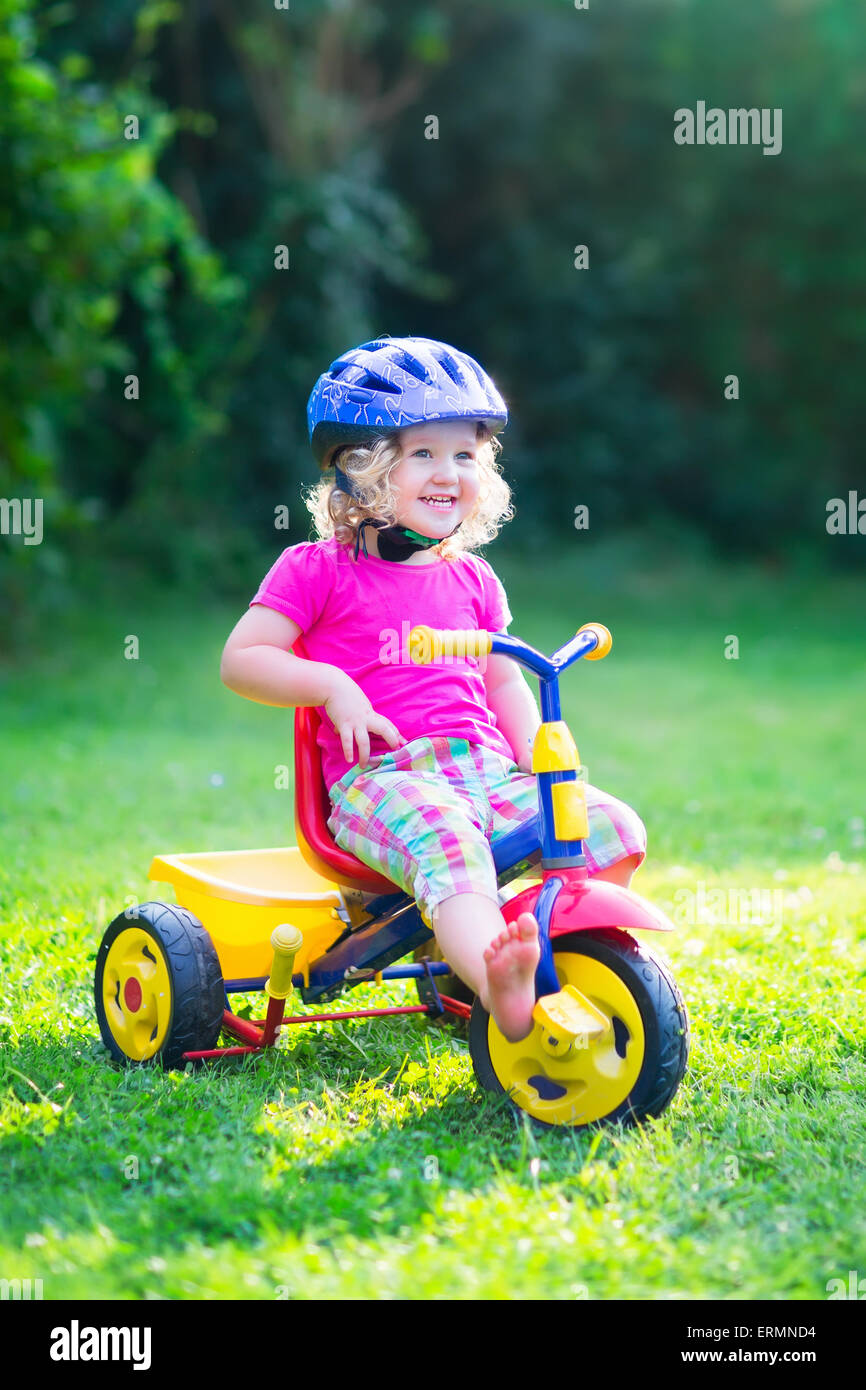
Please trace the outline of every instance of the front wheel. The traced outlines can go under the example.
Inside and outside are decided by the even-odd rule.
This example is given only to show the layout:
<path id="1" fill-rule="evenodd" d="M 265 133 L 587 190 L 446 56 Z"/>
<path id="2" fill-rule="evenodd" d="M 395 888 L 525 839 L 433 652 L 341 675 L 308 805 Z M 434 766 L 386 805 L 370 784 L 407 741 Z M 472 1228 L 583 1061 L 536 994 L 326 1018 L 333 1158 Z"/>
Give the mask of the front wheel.
<path id="1" fill-rule="evenodd" d="M 184 908 L 163 902 L 146 902 L 118 916 L 106 930 L 97 955 L 95 975 L 96 1012 L 103 1040 L 113 1058 L 128 1065 L 157 1062 L 168 1068 L 182 1066 L 184 1052 L 214 1048 L 219 1037 L 225 1004 L 224 986 L 218 956 L 209 935 L 200 922 Z"/>
<path id="2" fill-rule="evenodd" d="M 509 1095 L 513 1104 L 542 1126 L 583 1126 L 596 1122 L 634 1123 L 661 1114 L 675 1095 L 685 1071 L 689 1044 L 689 1023 L 685 1004 L 669 969 L 647 948 L 620 929 L 575 932 L 553 939 L 554 964 L 560 985 L 573 984 L 610 1019 L 610 1026 L 600 1037 L 559 1060 L 542 1047 L 542 1028 L 536 1023 L 528 1037 L 514 1044 L 506 1040 L 478 999 L 470 1019 L 469 1045 L 477 1080 L 486 1090 Z"/>

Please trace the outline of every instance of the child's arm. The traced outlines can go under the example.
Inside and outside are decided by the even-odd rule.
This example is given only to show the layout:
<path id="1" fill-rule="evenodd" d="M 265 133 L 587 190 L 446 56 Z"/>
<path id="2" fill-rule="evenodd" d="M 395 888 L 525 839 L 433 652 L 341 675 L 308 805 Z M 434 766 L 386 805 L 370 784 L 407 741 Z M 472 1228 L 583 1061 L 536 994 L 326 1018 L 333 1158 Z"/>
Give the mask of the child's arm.
<path id="1" fill-rule="evenodd" d="M 323 706 L 339 685 L 350 680 L 340 668 L 327 663 L 310 661 L 296 656 L 290 651 L 301 634 L 301 629 L 293 620 L 273 609 L 257 604 L 244 614 L 231 633 L 223 651 L 220 673 L 223 683 L 236 693 L 257 702 L 280 707 Z"/>
<path id="2" fill-rule="evenodd" d="M 379 735 L 394 749 L 406 741 L 391 721 L 375 712 L 369 700 L 354 680 L 338 666 L 295 656 L 290 650 L 301 634 L 301 628 L 287 616 L 264 605 L 255 604 L 242 617 L 230 635 L 223 652 L 220 674 L 224 684 L 236 693 L 257 702 L 279 707 L 322 706 L 340 739 L 346 761 L 352 764 L 357 744 L 359 764 L 365 768 L 370 756 L 369 732 Z"/>
<path id="3" fill-rule="evenodd" d="M 513 751 L 518 768 L 524 772 L 531 772 L 532 746 L 541 718 L 533 695 L 522 673 L 512 660 L 500 655 L 492 655 L 487 658 L 485 677 L 486 703 L 496 717 L 497 724 Z"/>

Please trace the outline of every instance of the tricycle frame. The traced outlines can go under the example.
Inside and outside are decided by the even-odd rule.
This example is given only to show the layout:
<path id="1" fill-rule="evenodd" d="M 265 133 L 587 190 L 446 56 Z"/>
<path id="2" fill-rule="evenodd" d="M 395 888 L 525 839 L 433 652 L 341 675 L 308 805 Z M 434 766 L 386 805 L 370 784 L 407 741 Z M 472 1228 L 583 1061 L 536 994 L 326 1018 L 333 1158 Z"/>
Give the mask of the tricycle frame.
<path id="1" fill-rule="evenodd" d="M 486 651 L 506 655 L 537 675 L 540 683 L 542 722 L 536 737 L 533 765 L 539 789 L 539 813 L 491 846 L 500 888 L 540 861 L 542 878 L 511 900 L 507 916 L 512 917 L 530 903 L 538 921 L 541 955 L 536 975 L 536 996 L 556 994 L 560 987 L 553 961 L 552 938 L 563 932 L 602 926 L 637 929 L 672 930 L 664 916 L 638 895 L 610 884 L 592 886 L 596 902 L 602 887 L 616 900 L 611 921 L 595 913 L 576 921 L 573 910 L 562 923 L 555 920 L 557 903 L 564 897 L 585 905 L 590 885 L 581 837 L 568 835 L 567 828 L 575 825 L 572 802 L 565 813 L 553 789 L 560 782 L 578 783 L 580 770 L 576 749 L 561 718 L 558 677 L 565 668 L 583 656 L 603 656 L 610 645 L 609 633 L 599 625 L 588 625 L 550 658 L 508 634 L 451 634 L 464 639 L 486 640 Z M 304 1003 L 322 1003 L 361 983 L 427 977 L 431 986 L 432 1002 L 384 1008 L 285 1016 L 286 1000 L 270 996 L 265 1019 L 251 1021 L 238 1017 L 230 1007 L 229 994 L 267 991 L 268 977 L 226 979 L 223 1030 L 238 1040 L 237 1045 L 183 1053 L 184 1060 L 194 1061 L 259 1052 L 275 1043 L 283 1026 L 329 1020 L 417 1013 L 469 1018 L 470 1006 L 437 990 L 434 977 L 453 973 L 447 962 L 429 961 L 395 967 L 394 963 L 433 937 L 411 896 L 401 891 L 376 897 L 364 904 L 365 920 L 358 925 L 350 924 L 325 952 L 291 980 Z M 415 628 L 412 637 L 429 630 Z"/>

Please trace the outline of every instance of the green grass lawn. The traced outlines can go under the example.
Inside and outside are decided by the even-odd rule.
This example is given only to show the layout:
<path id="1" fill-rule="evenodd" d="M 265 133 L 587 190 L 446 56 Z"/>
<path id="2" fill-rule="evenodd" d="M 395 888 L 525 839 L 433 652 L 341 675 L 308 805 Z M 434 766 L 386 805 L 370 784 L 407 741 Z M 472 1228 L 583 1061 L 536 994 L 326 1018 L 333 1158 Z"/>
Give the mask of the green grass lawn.
<path id="1" fill-rule="evenodd" d="M 0 1136 L 0 1277 L 42 1278 L 45 1298 L 825 1298 L 828 1279 L 866 1273 L 866 1025 L 863 1007 L 866 942 L 865 661 L 860 583 L 725 569 L 668 550 L 651 558 L 627 545 L 587 554 L 576 542 L 575 554 L 534 564 L 488 550 L 510 593 L 515 633 L 549 651 L 590 618 L 612 627 L 615 651 L 604 663 L 580 663 L 563 682 L 564 709 L 592 781 L 635 805 L 649 828 L 649 857 L 633 886 L 671 912 L 679 931 L 652 945 L 671 962 L 692 1017 L 690 1069 L 669 1111 L 643 1128 L 537 1132 L 476 1086 L 464 1041 L 417 1016 L 296 1028 L 270 1054 L 197 1072 L 122 1071 L 110 1064 L 95 1023 L 91 973 L 102 929 L 130 901 L 172 894 L 144 877 L 153 853 L 253 847 L 293 841 L 292 792 L 274 790 L 274 766 L 290 762 L 290 713 L 244 702 L 219 684 L 219 652 L 243 604 L 201 611 L 167 593 L 109 594 L 45 632 L 40 656 L 2 674 L 0 865 Z M 402 1001 L 404 986 L 356 989 L 345 1006 Z M 764 921 L 750 920 L 742 894 L 766 893 Z M 140 638 L 140 660 L 123 659 L 128 634 Z M 739 659 L 724 659 L 728 637 L 739 638 Z"/>

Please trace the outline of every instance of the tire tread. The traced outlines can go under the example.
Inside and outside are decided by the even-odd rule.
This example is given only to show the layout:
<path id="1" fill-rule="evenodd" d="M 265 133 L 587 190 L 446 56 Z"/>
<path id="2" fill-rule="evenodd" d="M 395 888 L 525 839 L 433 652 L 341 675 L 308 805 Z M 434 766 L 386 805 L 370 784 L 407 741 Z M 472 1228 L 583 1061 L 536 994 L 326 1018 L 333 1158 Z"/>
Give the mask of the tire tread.
<path id="1" fill-rule="evenodd" d="M 225 1005 L 224 984 L 218 957 L 209 935 L 200 921 L 188 910 L 178 905 L 157 901 L 137 904 L 135 917 L 120 914 L 107 928 L 97 955 L 95 986 L 98 1018 L 104 1042 L 116 1060 L 132 1065 L 137 1064 L 122 1053 L 111 1034 L 104 1016 L 101 999 L 102 972 L 109 948 L 120 932 L 136 922 L 146 924 L 161 947 L 167 960 L 172 989 L 171 1016 L 168 1033 L 161 1049 L 148 1062 L 170 1068 L 183 1065 L 183 1052 L 214 1048 L 219 1037 Z"/>

